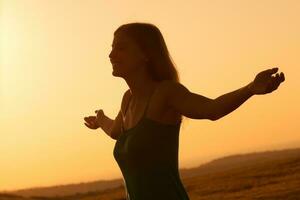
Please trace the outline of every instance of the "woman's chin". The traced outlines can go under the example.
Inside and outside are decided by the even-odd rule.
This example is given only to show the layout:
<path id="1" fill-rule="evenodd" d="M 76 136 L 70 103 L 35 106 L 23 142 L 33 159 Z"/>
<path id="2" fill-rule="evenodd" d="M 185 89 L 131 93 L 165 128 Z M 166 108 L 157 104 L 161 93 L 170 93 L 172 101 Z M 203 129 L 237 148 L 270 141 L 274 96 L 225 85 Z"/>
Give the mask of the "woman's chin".
<path id="1" fill-rule="evenodd" d="M 121 75 L 115 70 L 113 70 L 112 73 L 113 76 L 117 77 L 121 77 Z"/>

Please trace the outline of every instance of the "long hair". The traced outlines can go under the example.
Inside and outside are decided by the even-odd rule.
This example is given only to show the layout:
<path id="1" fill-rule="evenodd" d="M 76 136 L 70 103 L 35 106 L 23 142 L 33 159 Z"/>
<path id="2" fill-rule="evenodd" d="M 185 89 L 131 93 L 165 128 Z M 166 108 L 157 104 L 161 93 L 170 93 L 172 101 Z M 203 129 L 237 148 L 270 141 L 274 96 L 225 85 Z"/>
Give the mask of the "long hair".
<path id="1" fill-rule="evenodd" d="M 115 35 L 120 32 L 125 34 L 133 40 L 138 45 L 148 58 L 147 66 L 147 70 L 152 78 L 154 80 L 159 81 L 168 80 L 172 80 L 176 82 L 180 82 L 178 73 L 173 60 L 170 55 L 163 37 L 159 29 L 154 25 L 150 23 L 144 23 L 137 22 L 131 23 L 124 24 L 117 28 L 113 35 Z M 181 120 L 184 118 L 181 114 Z"/>
<path id="2" fill-rule="evenodd" d="M 148 23 L 140 23 L 136 22 L 134 23 L 130 23 L 121 25 L 114 33 L 115 34 L 120 32 L 124 33 L 133 40 L 134 40 L 144 53 L 148 56 L 147 69 L 151 76 L 153 80 L 159 81 L 166 80 L 171 80 L 179 82 L 179 76 L 177 70 L 173 61 L 170 55 L 163 37 L 159 29 L 155 25 Z"/>

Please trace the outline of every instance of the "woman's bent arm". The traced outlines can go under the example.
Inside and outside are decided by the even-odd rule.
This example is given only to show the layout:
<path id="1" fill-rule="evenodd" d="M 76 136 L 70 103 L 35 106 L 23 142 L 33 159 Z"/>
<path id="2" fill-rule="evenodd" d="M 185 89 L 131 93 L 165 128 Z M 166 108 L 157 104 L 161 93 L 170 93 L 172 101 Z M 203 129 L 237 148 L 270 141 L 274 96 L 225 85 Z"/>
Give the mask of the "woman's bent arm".
<path id="1" fill-rule="evenodd" d="M 112 128 L 113 130 L 114 120 L 111 119 L 104 114 L 103 115 L 100 122 L 99 123 L 100 128 L 109 136 L 111 136 Z"/>

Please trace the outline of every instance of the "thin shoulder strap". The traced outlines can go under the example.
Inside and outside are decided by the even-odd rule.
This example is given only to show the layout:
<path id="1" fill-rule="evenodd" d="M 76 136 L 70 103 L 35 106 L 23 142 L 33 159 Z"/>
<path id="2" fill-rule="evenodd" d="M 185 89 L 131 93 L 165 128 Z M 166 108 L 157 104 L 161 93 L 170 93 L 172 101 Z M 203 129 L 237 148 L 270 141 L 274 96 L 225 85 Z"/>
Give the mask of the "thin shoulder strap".
<path id="1" fill-rule="evenodd" d="M 130 95 L 128 102 L 126 106 L 125 112 L 123 117 L 125 118 L 125 116 L 127 112 L 131 99 L 132 96 Z"/>
<path id="2" fill-rule="evenodd" d="M 130 95 L 129 99 L 126 106 L 125 111 L 122 116 L 122 121 L 121 125 L 122 131 L 124 131 L 124 127 L 125 117 L 130 103 L 131 99 L 132 96 Z"/>
<path id="3" fill-rule="evenodd" d="M 146 106 L 146 107 L 142 116 L 142 118 L 145 117 L 146 114 L 150 103 L 152 97 L 156 89 L 155 87 L 154 91 L 153 91 L 148 99 Z M 129 104 L 131 100 L 132 95 L 131 97 L 131 94 L 130 97 L 126 106 L 125 113 L 123 114 L 123 118 L 121 126 L 123 132 L 124 132 L 124 128 L 125 116 L 127 112 L 128 106 L 129 108 Z"/>

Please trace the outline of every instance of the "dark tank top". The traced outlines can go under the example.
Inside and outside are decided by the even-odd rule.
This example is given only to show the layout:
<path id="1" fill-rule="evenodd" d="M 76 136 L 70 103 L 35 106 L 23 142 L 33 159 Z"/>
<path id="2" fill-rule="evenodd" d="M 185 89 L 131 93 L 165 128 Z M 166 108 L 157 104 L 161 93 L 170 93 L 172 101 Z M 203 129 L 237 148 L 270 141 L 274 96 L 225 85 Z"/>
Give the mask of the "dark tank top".
<path id="1" fill-rule="evenodd" d="M 151 119 L 146 116 L 148 106 L 151 98 L 149 98 L 146 108 L 141 119 L 134 127 L 124 130 L 124 126 L 122 125 L 123 132 L 117 138 L 113 152 L 114 157 L 122 173 L 125 187 L 126 197 L 127 200 L 190 200 L 181 181 L 178 168 L 178 160 L 179 132 L 181 123 L 173 124 L 165 124 Z M 129 102 L 125 112 L 126 114 Z"/>

